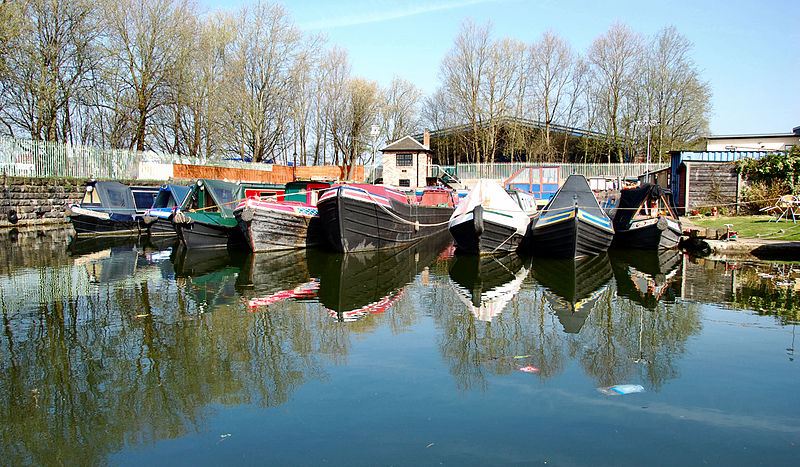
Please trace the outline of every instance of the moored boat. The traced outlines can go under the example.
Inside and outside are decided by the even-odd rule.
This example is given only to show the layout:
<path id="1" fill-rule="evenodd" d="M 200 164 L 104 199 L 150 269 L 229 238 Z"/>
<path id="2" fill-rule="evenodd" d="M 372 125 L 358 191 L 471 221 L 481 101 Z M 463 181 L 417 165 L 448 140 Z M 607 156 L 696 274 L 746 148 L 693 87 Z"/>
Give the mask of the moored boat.
<path id="1" fill-rule="evenodd" d="M 322 190 L 329 188 L 331 184 L 326 182 L 304 181 L 295 181 L 286 184 L 284 195 L 273 199 L 263 199 L 259 197 L 245 199 L 234 209 L 234 214 L 251 250 L 255 252 L 261 252 L 318 246 L 325 242 L 325 234 L 317 208 L 317 201 Z"/>
<path id="2" fill-rule="evenodd" d="M 612 245 L 630 248 L 649 249 L 664 249 L 677 247 L 679 241 L 682 234 L 682 227 L 669 191 L 657 185 L 648 183 L 636 188 L 622 190 L 613 217 L 613 226 L 616 233 Z"/>
<path id="3" fill-rule="evenodd" d="M 455 205 L 454 191 L 440 188 L 426 188 L 420 197 L 409 196 L 397 190 L 383 186 L 364 184 L 347 184 L 335 186 L 323 193 L 318 202 L 318 208 L 329 243 L 335 251 L 343 252 L 364 251 L 405 246 L 445 230 Z"/>
<path id="4" fill-rule="evenodd" d="M 147 229 L 150 236 L 161 236 L 176 235 L 177 233 L 170 219 L 174 211 L 177 207 L 182 205 L 191 188 L 187 186 L 171 184 L 164 184 L 159 190 L 151 207 L 145 211 L 142 219 L 144 225 Z"/>
<path id="5" fill-rule="evenodd" d="M 610 219 L 600 206 L 585 177 L 581 175 L 570 175 L 555 195 L 541 212 L 538 218 L 531 222 L 525 241 L 525 249 L 535 255 L 569 258 L 597 255 L 606 251 L 611 243 L 614 235 L 614 230 Z"/>
<path id="6" fill-rule="evenodd" d="M 138 236 L 142 231 L 142 217 L 145 210 L 151 207 L 155 196 L 158 191 L 158 187 L 131 187 L 115 181 L 99 181 L 91 180 L 86 182 L 84 195 L 80 202 L 69 205 L 66 212 L 78 236 L 97 236 L 101 235 Z"/>
<path id="7" fill-rule="evenodd" d="M 250 197 L 259 196 L 263 199 L 268 197 L 283 194 L 283 185 L 244 183 L 234 183 L 210 179 L 200 179 L 193 185 L 183 204 L 173 215 L 172 220 L 180 238 L 188 249 L 217 248 L 245 248 L 246 240 L 233 213 L 235 205 L 239 204 L 242 200 Z"/>
<path id="8" fill-rule="evenodd" d="M 522 192 L 514 191 L 512 196 L 496 182 L 486 179 L 481 179 L 460 202 L 451 216 L 448 227 L 459 252 L 485 254 L 515 252 L 523 239 L 531 219 L 536 214 L 536 199 Z"/>

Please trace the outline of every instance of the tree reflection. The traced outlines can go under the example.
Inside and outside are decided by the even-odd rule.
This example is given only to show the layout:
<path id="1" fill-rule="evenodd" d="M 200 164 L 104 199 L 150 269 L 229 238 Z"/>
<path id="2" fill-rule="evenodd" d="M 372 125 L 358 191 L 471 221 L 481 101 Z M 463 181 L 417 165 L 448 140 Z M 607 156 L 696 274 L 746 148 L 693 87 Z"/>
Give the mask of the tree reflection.
<path id="1" fill-rule="evenodd" d="M 108 455 L 130 445 L 149 444 L 203 430 L 205 417 L 213 404 L 248 404 L 270 408 L 288 401 L 295 390 L 307 381 L 325 379 L 324 359 L 343 356 L 349 347 L 348 328 L 331 326 L 326 313 L 309 312 L 305 303 L 287 302 L 281 313 L 250 313 L 233 289 L 241 265 L 223 260 L 220 268 L 200 268 L 215 262 L 178 260 L 182 273 L 178 280 L 166 280 L 176 274 L 170 261 L 150 261 L 145 250 L 137 250 L 135 274 L 122 277 L 98 275 L 90 282 L 88 264 L 114 270 L 116 260 L 130 264 L 129 250 L 125 255 L 63 256 L 56 266 L 51 258 L 31 256 L 17 266 L 15 288 L 30 300 L 24 307 L 9 299 L 1 301 L 4 330 L 0 338 L 0 390 L 5 396 L 0 402 L 3 444 L 0 453 L 7 464 L 103 463 Z M 49 293 L 38 293 L 43 286 Z M 307 307 L 320 308 L 315 302 Z"/>

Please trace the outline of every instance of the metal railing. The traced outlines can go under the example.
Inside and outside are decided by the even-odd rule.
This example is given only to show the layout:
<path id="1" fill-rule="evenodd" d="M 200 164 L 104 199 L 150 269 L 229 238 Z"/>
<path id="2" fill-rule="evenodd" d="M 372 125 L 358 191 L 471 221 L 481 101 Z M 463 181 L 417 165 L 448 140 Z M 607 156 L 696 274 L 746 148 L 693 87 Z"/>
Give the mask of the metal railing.
<path id="1" fill-rule="evenodd" d="M 215 160 L 148 151 L 134 151 L 119 149 L 107 149 L 89 146 L 6 137 L 0 137 L 0 173 L 10 176 L 49 178 L 75 178 L 144 179 L 153 178 L 153 173 L 164 173 L 153 169 L 154 166 L 166 164 L 211 165 L 218 167 L 264 170 L 271 170 L 272 164 L 253 163 L 221 160 Z M 156 175 L 154 179 L 166 178 Z"/>
<path id="2" fill-rule="evenodd" d="M 443 169 L 463 180 L 486 178 L 500 180 L 505 180 L 522 168 L 534 166 L 560 166 L 562 178 L 572 174 L 581 174 L 587 177 L 604 177 L 619 178 L 638 177 L 647 171 L 652 172 L 666 168 L 669 164 L 621 163 L 503 163 L 484 164 L 466 163 L 453 166 L 442 166 Z"/>

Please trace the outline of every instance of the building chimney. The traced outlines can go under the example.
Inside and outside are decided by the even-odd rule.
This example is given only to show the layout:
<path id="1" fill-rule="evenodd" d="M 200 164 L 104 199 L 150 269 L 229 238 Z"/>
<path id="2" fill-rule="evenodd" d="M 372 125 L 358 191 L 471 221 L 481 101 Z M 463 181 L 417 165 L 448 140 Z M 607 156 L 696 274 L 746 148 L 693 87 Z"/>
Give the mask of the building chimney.
<path id="1" fill-rule="evenodd" d="M 424 145 L 426 149 L 430 150 L 430 132 L 427 130 L 426 129 L 423 135 L 423 145 Z"/>

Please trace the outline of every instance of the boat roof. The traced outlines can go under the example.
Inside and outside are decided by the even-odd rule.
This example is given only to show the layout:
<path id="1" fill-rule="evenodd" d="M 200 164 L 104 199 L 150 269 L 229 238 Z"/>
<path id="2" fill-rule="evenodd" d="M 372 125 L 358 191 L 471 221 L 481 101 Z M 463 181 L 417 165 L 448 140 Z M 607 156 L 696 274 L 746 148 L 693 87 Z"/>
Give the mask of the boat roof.
<path id="1" fill-rule="evenodd" d="M 574 174 L 569 176 L 553 197 L 544 208 L 544 212 L 551 210 L 555 211 L 570 208 L 577 205 L 589 213 L 604 218 L 608 217 L 601 208 L 584 175 Z"/>
<path id="2" fill-rule="evenodd" d="M 615 211 L 614 220 L 614 225 L 624 225 L 628 223 L 635 213 L 638 207 L 648 199 L 657 199 L 663 197 L 669 203 L 671 208 L 675 209 L 671 202 L 671 192 L 658 185 L 646 183 L 638 187 L 621 190 L 620 195 L 620 199 Z"/>
<path id="3" fill-rule="evenodd" d="M 136 207 L 130 187 L 119 182 L 115 181 L 93 181 L 87 183 L 87 190 L 90 188 L 96 191 L 103 212 L 131 215 L 135 213 Z M 97 205 L 93 202 L 93 206 Z"/>

